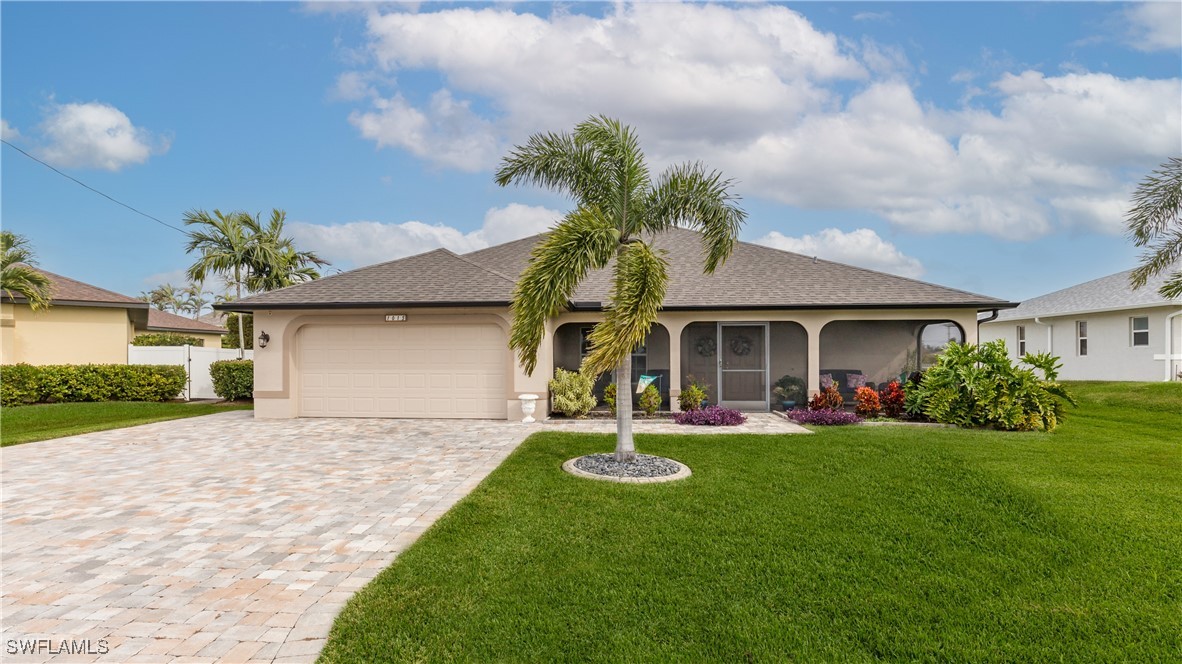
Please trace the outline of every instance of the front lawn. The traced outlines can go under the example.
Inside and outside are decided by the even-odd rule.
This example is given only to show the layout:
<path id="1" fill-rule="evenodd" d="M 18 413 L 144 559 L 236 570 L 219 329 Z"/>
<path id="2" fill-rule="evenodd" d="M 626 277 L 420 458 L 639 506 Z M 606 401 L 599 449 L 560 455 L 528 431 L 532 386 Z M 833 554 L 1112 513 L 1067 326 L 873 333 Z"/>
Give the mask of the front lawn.
<path id="1" fill-rule="evenodd" d="M 6 407 L 0 413 L 0 446 L 8 446 L 78 434 L 222 412 L 252 408 L 251 404 L 194 404 L 179 402 L 85 402 Z"/>
<path id="2" fill-rule="evenodd" d="M 811 436 L 638 436 L 638 449 L 679 459 L 693 468 L 693 478 L 671 484 L 623 485 L 578 479 L 561 472 L 559 464 L 575 455 L 611 449 L 613 437 L 556 433 L 536 434 L 351 602 L 337 619 L 322 661 L 871 661 L 876 659 L 978 661 L 1166 661 L 1182 649 L 1182 441 L 1182 384 L 1137 386 L 1076 384 L 1082 405 L 1054 435 L 898 427 L 828 427 Z"/>

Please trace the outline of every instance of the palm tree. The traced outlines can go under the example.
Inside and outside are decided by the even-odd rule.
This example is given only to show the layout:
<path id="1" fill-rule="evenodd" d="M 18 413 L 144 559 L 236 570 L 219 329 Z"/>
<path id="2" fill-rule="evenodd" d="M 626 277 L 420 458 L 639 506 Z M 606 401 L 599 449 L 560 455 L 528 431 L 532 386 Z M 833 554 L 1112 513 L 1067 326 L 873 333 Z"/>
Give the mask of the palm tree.
<path id="1" fill-rule="evenodd" d="M 205 305 L 211 302 L 205 297 L 212 294 L 204 291 L 203 284 L 197 283 L 190 283 L 181 293 L 183 297 L 183 304 L 181 310 L 192 314 L 193 319 L 198 319 Z"/>
<path id="2" fill-rule="evenodd" d="M 317 268 L 329 264 L 310 251 L 296 251 L 292 238 L 284 236 L 285 211 L 273 208 L 271 218 L 268 224 L 263 230 L 264 241 L 275 248 L 272 262 L 254 266 L 249 282 L 251 290 L 258 292 L 273 290 L 320 278 Z M 257 218 L 256 223 L 262 228 Z"/>
<path id="3" fill-rule="evenodd" d="M 141 293 L 140 299 L 145 301 L 158 310 L 178 312 L 184 310 L 186 302 L 184 292 L 179 290 L 170 283 L 165 283 L 145 293 Z"/>
<path id="4" fill-rule="evenodd" d="M 1182 258 L 1182 158 L 1174 157 L 1169 159 L 1140 183 L 1133 194 L 1132 207 L 1127 214 L 1126 232 L 1137 247 L 1151 247 L 1141 255 L 1141 265 L 1132 272 L 1130 279 L 1134 289 L 1145 285 L 1150 278 L 1169 269 Z M 1159 289 L 1159 293 L 1166 298 L 1182 297 L 1182 270 L 1174 270 Z"/>
<path id="5" fill-rule="evenodd" d="M 274 260 L 273 248 L 257 241 L 262 232 L 257 222 L 257 218 L 242 212 L 223 213 L 215 208 L 211 214 L 203 210 L 193 210 L 186 212 L 183 219 L 186 226 L 198 227 L 188 232 L 189 240 L 186 246 L 186 253 L 199 252 L 199 258 L 187 269 L 187 275 L 191 281 L 203 283 L 210 274 L 221 274 L 235 290 L 235 299 L 241 299 L 245 287 L 255 265 L 270 263 Z M 239 358 L 243 356 L 245 343 L 243 326 L 239 325 Z"/>
<path id="6" fill-rule="evenodd" d="M 527 373 L 532 374 L 548 320 L 564 311 L 578 286 L 591 270 L 607 268 L 614 261 L 613 283 L 603 319 L 590 333 L 591 350 L 581 369 L 594 376 L 615 369 L 616 382 L 626 393 L 631 383 L 631 353 L 646 337 L 662 305 L 668 279 L 666 259 L 647 242 L 656 234 L 681 225 L 701 232 L 705 259 L 704 273 L 713 273 L 729 256 L 746 215 L 729 189 L 733 182 L 695 162 L 668 167 L 653 183 L 634 129 L 613 119 L 598 115 L 578 124 L 572 134 L 537 133 L 503 159 L 495 177 L 498 185 L 532 184 L 569 194 L 577 204 L 535 248 L 514 292 L 510 345 Z M 617 461 L 634 461 L 631 398 L 617 400 Z"/>
<path id="7" fill-rule="evenodd" d="M 10 297 L 20 296 L 25 298 L 31 309 L 36 310 L 48 308 L 51 302 L 53 287 L 51 280 L 43 273 L 33 267 L 37 262 L 27 238 L 9 231 L 1 231 L 0 236 L 0 290 Z"/>

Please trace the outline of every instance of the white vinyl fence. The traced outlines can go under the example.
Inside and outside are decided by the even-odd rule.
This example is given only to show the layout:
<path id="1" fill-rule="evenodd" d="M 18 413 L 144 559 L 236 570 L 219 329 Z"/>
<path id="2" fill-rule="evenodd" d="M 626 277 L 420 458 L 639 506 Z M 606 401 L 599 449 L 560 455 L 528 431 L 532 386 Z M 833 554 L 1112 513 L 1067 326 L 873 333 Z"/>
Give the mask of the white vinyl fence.
<path id="1" fill-rule="evenodd" d="M 167 346 L 153 347 L 128 345 L 128 364 L 147 364 L 180 365 L 186 367 L 188 378 L 183 396 L 186 400 L 216 398 L 210 373 L 210 366 L 214 361 L 239 359 L 238 349 L 208 348 L 196 346 Z M 253 359 L 253 350 L 244 350 L 243 359 Z"/>

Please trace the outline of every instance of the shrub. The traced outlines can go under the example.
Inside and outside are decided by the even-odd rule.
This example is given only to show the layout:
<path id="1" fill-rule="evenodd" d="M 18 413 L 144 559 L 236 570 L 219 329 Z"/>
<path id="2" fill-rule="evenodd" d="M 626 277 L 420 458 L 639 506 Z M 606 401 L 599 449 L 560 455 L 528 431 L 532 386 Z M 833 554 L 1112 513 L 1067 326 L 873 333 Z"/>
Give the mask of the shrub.
<path id="1" fill-rule="evenodd" d="M 785 375 L 776 382 L 773 388 L 773 393 L 783 401 L 792 401 L 797 402 L 802 401 L 807 393 L 807 389 L 805 381 L 797 376 Z"/>
<path id="2" fill-rule="evenodd" d="M 551 392 L 552 410 L 574 418 L 583 418 L 597 404 L 593 394 L 593 380 L 590 376 L 577 371 L 569 371 L 556 367 L 554 379 L 549 382 L 549 388 Z"/>
<path id="3" fill-rule="evenodd" d="M 905 407 L 905 393 L 899 382 L 893 380 L 884 385 L 879 394 L 880 403 L 884 416 L 891 418 L 898 418 L 903 415 Z"/>
<path id="4" fill-rule="evenodd" d="M 1074 398 L 1056 381 L 1060 366 L 1057 358 L 1046 353 L 1029 354 L 1021 360 L 1029 369 L 1016 366 L 1009 357 L 1004 340 L 996 340 L 976 346 L 952 342 L 939 357 L 936 364 L 925 372 L 917 385 L 906 392 L 906 408 L 909 413 L 925 415 L 933 421 L 965 427 L 988 426 L 1006 430 L 1053 430 L 1063 418 L 1064 403 L 1075 404 Z"/>
<path id="5" fill-rule="evenodd" d="M 182 346 L 187 345 L 204 347 L 204 340 L 196 337 L 189 336 L 173 333 L 151 333 L 134 337 L 132 341 L 132 345 L 137 346 L 147 346 L 151 347 L 170 346 Z"/>
<path id="6" fill-rule="evenodd" d="M 616 404 L 617 388 L 615 383 L 610 383 L 605 387 L 603 399 L 613 416 L 616 414 Z"/>
<path id="7" fill-rule="evenodd" d="M 824 409 L 807 410 L 803 409 L 794 409 L 788 412 L 789 418 L 798 423 L 824 426 L 856 424 L 862 422 L 862 417 L 854 413 L 848 413 L 840 410 Z"/>
<path id="8" fill-rule="evenodd" d="M 120 401 L 163 401 L 177 397 L 183 390 L 187 377 L 184 367 L 180 365 L 50 365 L 34 366 L 26 364 L 6 365 L 0 371 L 0 405 L 6 406 L 38 403 Z"/>
<path id="9" fill-rule="evenodd" d="M 707 394 L 705 390 L 696 383 L 692 383 L 682 391 L 678 398 L 681 411 L 689 411 L 701 409 L 703 403 L 707 398 Z"/>
<path id="10" fill-rule="evenodd" d="M 809 410 L 842 410 L 844 406 L 844 399 L 836 387 L 831 385 L 821 391 L 810 400 L 808 406 Z"/>
<path id="11" fill-rule="evenodd" d="M 253 349 L 254 338 L 253 331 L 253 315 L 229 312 L 225 318 L 226 328 L 229 333 L 222 336 L 221 347 L 229 349 L 237 349 L 239 345 L 239 339 L 238 326 L 241 321 L 244 326 L 243 330 L 245 349 Z"/>
<path id="12" fill-rule="evenodd" d="M 639 402 L 640 408 L 649 416 L 654 415 L 659 409 L 662 403 L 662 395 L 655 385 L 649 384 L 645 389 L 641 395 Z"/>
<path id="13" fill-rule="evenodd" d="M 873 417 L 877 415 L 881 407 L 878 392 L 872 388 L 868 387 L 858 387 L 855 392 L 855 400 L 856 402 L 855 413 L 863 417 Z"/>
<path id="14" fill-rule="evenodd" d="M 210 373 L 215 394 L 224 399 L 230 401 L 253 398 L 253 360 L 224 360 L 211 363 L 210 368 Z"/>
<path id="15" fill-rule="evenodd" d="M 746 418 L 743 414 L 736 410 L 715 405 L 675 414 L 674 419 L 678 424 L 708 426 L 735 426 L 745 422 Z"/>

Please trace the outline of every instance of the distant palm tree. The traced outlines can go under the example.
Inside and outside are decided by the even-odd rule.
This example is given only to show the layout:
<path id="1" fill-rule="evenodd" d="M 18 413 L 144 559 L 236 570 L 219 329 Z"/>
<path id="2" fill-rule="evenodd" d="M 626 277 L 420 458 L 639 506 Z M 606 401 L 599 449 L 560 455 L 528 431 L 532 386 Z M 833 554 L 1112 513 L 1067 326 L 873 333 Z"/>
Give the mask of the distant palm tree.
<path id="1" fill-rule="evenodd" d="M 246 213 L 234 212 L 224 214 L 215 208 L 211 214 L 203 210 L 193 210 L 185 213 L 183 220 L 186 226 L 198 227 L 188 232 L 189 240 L 186 246 L 186 253 L 199 252 L 199 257 L 186 271 L 190 280 L 201 283 L 211 274 L 220 274 L 235 290 L 235 299 L 241 299 L 253 266 L 262 263 L 275 261 L 272 249 L 255 241 L 263 233 L 255 218 Z M 243 356 L 245 344 L 243 327 L 239 325 L 239 358 Z"/>
<path id="2" fill-rule="evenodd" d="M 1140 183 L 1134 193 L 1132 200 L 1132 207 L 1127 214 L 1126 227 L 1127 234 L 1137 247 L 1151 247 L 1141 255 L 1141 265 L 1134 270 L 1130 276 L 1133 288 L 1141 288 L 1152 277 L 1168 270 L 1182 259 L 1182 158 L 1175 157 L 1169 159 Z M 1166 298 L 1182 297 L 1182 270 L 1175 269 L 1159 289 L 1159 293 Z"/>
<path id="3" fill-rule="evenodd" d="M 0 236 L 0 290 L 10 297 L 20 296 L 25 298 L 31 309 L 38 310 L 49 308 L 52 299 L 53 285 L 50 279 L 43 273 L 33 267 L 37 262 L 27 238 L 9 231 L 1 231 Z"/>
<path id="4" fill-rule="evenodd" d="M 646 337 L 663 303 L 668 277 L 666 259 L 648 243 L 654 235 L 680 225 L 701 231 L 707 273 L 713 273 L 729 256 L 746 215 L 729 189 L 733 182 L 695 162 L 672 166 L 652 182 L 634 129 L 615 120 L 599 115 L 577 125 L 573 134 L 536 134 L 503 159 L 495 180 L 501 187 L 512 183 L 538 185 L 572 195 L 578 206 L 564 217 L 532 251 L 531 258 L 515 287 L 510 342 L 527 374 L 534 371 L 547 320 L 563 312 L 579 284 L 591 270 L 606 268 L 614 259 L 614 278 L 604 318 L 590 333 L 591 349 L 581 368 L 593 376 L 614 369 L 618 386 L 616 459 L 624 462 L 636 459 L 632 434 L 631 353 Z"/>
<path id="5" fill-rule="evenodd" d="M 146 301 L 153 307 L 161 311 L 181 312 L 185 309 L 186 303 L 185 294 L 170 283 L 165 283 L 145 293 L 141 293 L 140 299 Z"/>
<path id="6" fill-rule="evenodd" d="M 198 319 L 205 306 L 211 302 L 206 296 L 212 294 L 204 291 L 203 284 L 191 283 L 182 291 L 183 301 L 183 305 L 181 310 L 191 314 L 193 319 Z"/>

